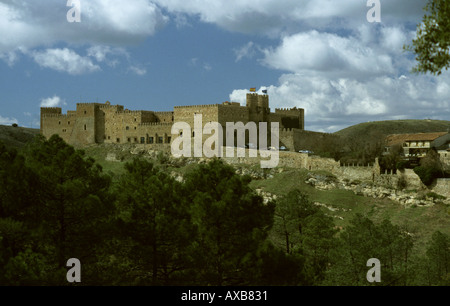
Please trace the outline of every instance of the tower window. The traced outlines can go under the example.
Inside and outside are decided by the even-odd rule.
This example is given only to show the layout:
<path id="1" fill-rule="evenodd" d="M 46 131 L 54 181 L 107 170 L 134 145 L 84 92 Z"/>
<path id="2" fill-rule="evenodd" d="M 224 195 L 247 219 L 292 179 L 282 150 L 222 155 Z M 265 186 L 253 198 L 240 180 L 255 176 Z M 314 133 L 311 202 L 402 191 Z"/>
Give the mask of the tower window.
<path id="1" fill-rule="evenodd" d="M 86 132 L 87 128 L 86 123 L 84 126 L 84 129 Z"/>

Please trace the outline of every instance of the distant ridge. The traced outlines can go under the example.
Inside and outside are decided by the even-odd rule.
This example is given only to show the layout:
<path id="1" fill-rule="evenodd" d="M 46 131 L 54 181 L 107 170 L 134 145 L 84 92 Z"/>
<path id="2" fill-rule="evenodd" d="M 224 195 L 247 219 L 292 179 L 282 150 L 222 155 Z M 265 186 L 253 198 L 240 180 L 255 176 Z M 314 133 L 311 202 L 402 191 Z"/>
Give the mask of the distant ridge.
<path id="1" fill-rule="evenodd" d="M 334 134 L 344 137 L 348 137 L 357 139 L 361 139 L 369 137 L 384 137 L 393 134 L 414 133 L 418 133 L 422 132 L 426 133 L 433 132 L 443 132 L 450 131 L 450 121 L 442 120 L 400 120 L 378 121 L 361 123 L 346 128 L 336 132 Z"/>
<path id="2" fill-rule="evenodd" d="M 19 127 L 0 125 L 0 142 L 3 142 L 4 145 L 9 148 L 14 148 L 18 149 L 22 148 L 26 144 L 34 139 L 34 137 L 40 133 L 39 129 L 28 128 L 17 126 Z"/>

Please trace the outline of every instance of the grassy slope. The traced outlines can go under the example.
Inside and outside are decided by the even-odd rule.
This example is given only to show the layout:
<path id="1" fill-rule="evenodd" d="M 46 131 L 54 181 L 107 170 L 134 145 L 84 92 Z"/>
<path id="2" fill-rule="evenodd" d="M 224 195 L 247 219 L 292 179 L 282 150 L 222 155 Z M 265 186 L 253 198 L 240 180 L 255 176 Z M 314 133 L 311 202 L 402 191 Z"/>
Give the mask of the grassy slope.
<path id="1" fill-rule="evenodd" d="M 40 133 L 39 129 L 26 128 L 22 127 L 14 127 L 10 126 L 0 125 L 0 142 L 2 142 L 9 148 L 13 148 L 18 149 L 23 148 L 25 144 L 33 140 L 34 137 Z"/>
<path id="2" fill-rule="evenodd" d="M 325 212 L 334 218 L 336 226 L 346 227 L 356 212 L 367 216 L 375 222 L 380 222 L 384 219 L 390 219 L 394 224 L 405 227 L 407 231 L 413 233 L 417 239 L 416 244 L 417 250 L 422 254 L 432 234 L 436 229 L 450 236 L 450 219 L 449 208 L 443 205 L 436 205 L 433 207 L 427 207 L 405 208 L 397 203 L 387 199 L 376 199 L 356 195 L 350 191 L 336 189 L 327 191 L 318 190 L 305 183 L 308 171 L 304 169 L 287 169 L 287 171 L 274 175 L 272 179 L 252 181 L 251 186 L 254 188 L 263 188 L 263 190 L 280 196 L 295 188 L 298 188 L 307 193 L 312 201 L 316 201 L 338 210 L 332 211 L 324 208 Z"/>
<path id="3" fill-rule="evenodd" d="M 273 178 L 265 180 L 256 180 L 251 183 L 252 188 L 262 188 L 266 191 L 280 196 L 295 188 L 299 188 L 310 195 L 310 199 L 339 209 L 335 211 L 326 210 L 327 214 L 334 216 L 335 225 L 345 227 L 355 213 L 361 213 L 370 217 L 375 221 L 380 221 L 385 218 L 389 218 L 393 223 L 406 226 L 410 232 L 415 232 L 418 240 L 416 244 L 421 251 L 435 229 L 450 235 L 450 217 L 447 207 L 439 205 L 429 208 L 418 207 L 406 209 L 390 200 L 382 199 L 373 199 L 355 195 L 353 192 L 341 190 L 320 191 L 304 183 L 308 171 L 304 169 L 287 169 L 283 172 L 276 174 Z M 450 127 L 450 121 L 404 120 L 400 121 L 391 121 L 364 123 L 337 132 L 343 135 L 366 135 L 371 130 L 378 129 L 382 132 L 391 133 L 441 131 L 445 131 L 446 127 Z M 116 176 L 123 174 L 125 162 L 130 161 L 133 156 L 129 151 L 117 146 L 90 146 L 84 149 L 89 157 L 93 157 L 103 167 L 105 172 L 110 172 Z M 39 129 L 15 128 L 8 126 L 0 126 L 0 140 L 10 147 L 21 148 L 35 136 L 39 133 Z M 114 162 L 105 160 L 108 152 L 115 151 L 117 156 L 124 158 L 122 162 Z M 194 166 L 190 165 L 177 171 L 186 172 Z"/>
<path id="4" fill-rule="evenodd" d="M 450 129 L 450 121 L 438 120 L 394 120 L 390 121 L 382 121 L 361 123 L 344 129 L 337 132 L 335 134 L 346 137 L 364 138 L 367 135 L 371 135 L 375 132 L 384 135 L 395 134 L 429 132 L 444 132 Z"/>

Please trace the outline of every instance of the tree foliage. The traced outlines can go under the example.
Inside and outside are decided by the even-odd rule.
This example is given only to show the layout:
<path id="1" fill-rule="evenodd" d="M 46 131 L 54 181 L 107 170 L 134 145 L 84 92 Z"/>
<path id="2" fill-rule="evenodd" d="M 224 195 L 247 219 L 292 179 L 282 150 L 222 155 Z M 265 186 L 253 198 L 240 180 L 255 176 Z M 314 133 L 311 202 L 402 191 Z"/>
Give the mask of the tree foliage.
<path id="1" fill-rule="evenodd" d="M 426 13 L 423 18 L 422 23 L 417 26 L 417 37 L 412 41 L 412 45 L 403 46 L 405 50 L 413 52 L 416 56 L 417 65 L 413 68 L 413 72 L 420 73 L 425 73 L 429 72 L 435 75 L 440 75 L 443 69 L 447 70 L 450 64 L 450 56 L 449 52 L 450 42 L 450 3 L 446 0 L 430 0 L 426 5 L 424 9 Z"/>
<path id="2" fill-rule="evenodd" d="M 358 215 L 342 231 L 338 232 L 331 217 L 320 207 L 314 204 L 302 190 L 294 190 L 274 201 L 267 203 L 250 188 L 250 177 L 237 175 L 232 167 L 217 159 L 194 166 L 180 182 L 167 173 L 168 167 L 159 167 L 142 156 L 125 165 L 125 172 L 112 181 L 92 159 L 85 156 L 84 152 L 69 146 L 56 135 L 47 140 L 39 136 L 23 153 L 8 149 L 0 143 L 0 285 L 69 285 L 66 279 L 68 258 L 78 258 L 82 264 L 82 285 L 323 285 L 366 285 L 367 259 L 378 258 L 382 264 L 382 285 L 449 285 L 449 237 L 438 232 L 433 235 L 425 255 L 418 257 L 413 254 L 413 238 L 408 232 L 386 220 L 376 224 L 369 218 Z"/>

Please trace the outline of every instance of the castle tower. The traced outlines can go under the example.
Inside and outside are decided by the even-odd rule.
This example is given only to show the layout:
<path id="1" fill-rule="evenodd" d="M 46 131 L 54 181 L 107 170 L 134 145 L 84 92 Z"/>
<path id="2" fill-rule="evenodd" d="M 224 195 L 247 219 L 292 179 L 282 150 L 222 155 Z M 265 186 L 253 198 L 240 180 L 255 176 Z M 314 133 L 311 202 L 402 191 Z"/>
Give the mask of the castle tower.
<path id="1" fill-rule="evenodd" d="M 246 105 L 249 110 L 249 121 L 257 122 L 263 122 L 267 121 L 268 116 L 266 116 L 270 113 L 269 104 L 269 99 L 268 95 L 259 95 L 256 93 L 248 93 L 247 96 Z"/>
<path id="2" fill-rule="evenodd" d="M 40 112 L 40 132 L 42 135 L 45 127 L 46 129 L 46 121 L 45 119 L 46 115 L 61 115 L 62 113 L 62 109 L 59 107 L 41 107 Z"/>

